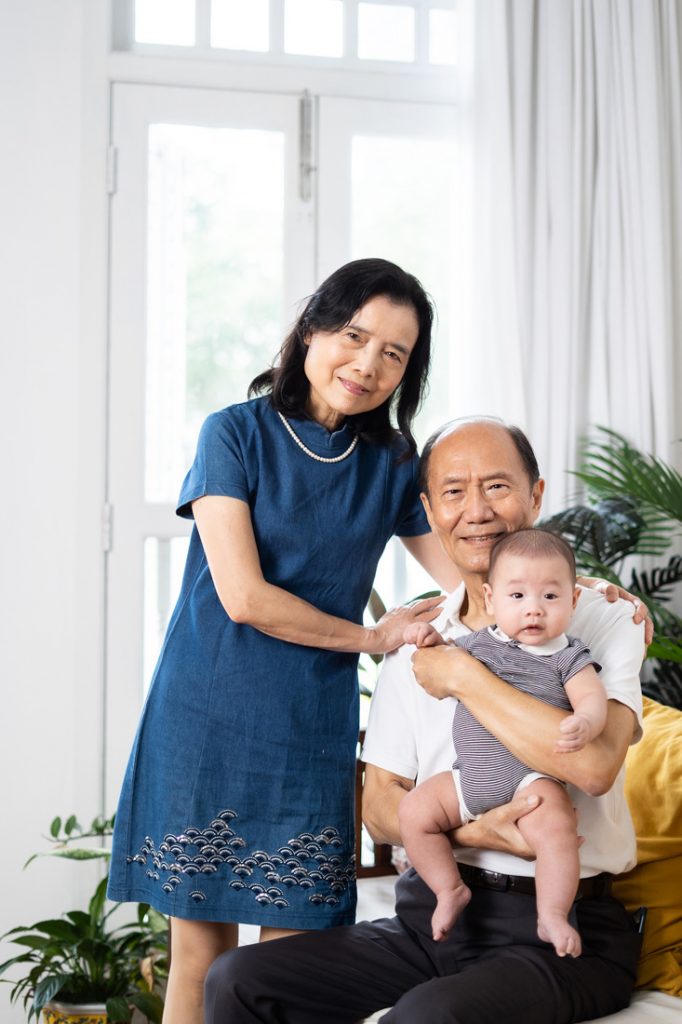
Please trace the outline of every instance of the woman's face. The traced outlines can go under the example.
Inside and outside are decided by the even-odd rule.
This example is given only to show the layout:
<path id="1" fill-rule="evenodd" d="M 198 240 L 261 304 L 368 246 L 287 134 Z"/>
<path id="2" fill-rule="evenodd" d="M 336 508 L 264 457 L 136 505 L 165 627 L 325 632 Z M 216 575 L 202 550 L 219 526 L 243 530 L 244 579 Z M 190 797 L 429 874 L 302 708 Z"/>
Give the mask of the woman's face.
<path id="1" fill-rule="evenodd" d="M 308 351 L 303 369 L 310 384 L 308 411 L 313 418 L 330 430 L 338 429 L 347 416 L 370 412 L 386 401 L 400 384 L 419 333 L 418 317 L 411 306 L 397 305 L 385 296 L 376 296 L 356 311 L 349 324 L 335 332 L 314 332 L 307 341 Z"/>

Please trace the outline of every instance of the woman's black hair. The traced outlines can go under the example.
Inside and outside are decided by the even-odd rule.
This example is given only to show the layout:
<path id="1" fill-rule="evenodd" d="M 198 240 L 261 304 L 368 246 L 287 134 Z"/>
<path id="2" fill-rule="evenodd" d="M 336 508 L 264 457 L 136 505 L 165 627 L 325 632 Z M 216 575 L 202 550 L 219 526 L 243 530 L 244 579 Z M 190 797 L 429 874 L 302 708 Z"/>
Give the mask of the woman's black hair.
<path id="1" fill-rule="evenodd" d="M 278 411 L 291 416 L 306 417 L 310 385 L 303 368 L 307 352 L 306 340 L 315 332 L 335 332 L 346 326 L 361 307 L 376 296 L 384 296 L 397 305 L 408 306 L 414 310 L 419 326 L 417 341 L 410 355 L 403 379 L 394 393 L 378 408 L 367 413 L 347 418 L 346 423 L 355 434 L 373 443 L 392 443 L 397 437 L 391 421 L 391 414 L 394 409 L 398 429 L 407 442 L 410 455 L 416 452 L 416 443 L 411 431 L 412 423 L 421 403 L 429 370 L 433 308 L 430 300 L 417 278 L 384 259 L 371 258 L 352 261 L 330 275 L 309 299 L 282 346 L 276 364 L 256 377 L 249 386 L 249 397 L 268 391 L 272 405 Z"/>

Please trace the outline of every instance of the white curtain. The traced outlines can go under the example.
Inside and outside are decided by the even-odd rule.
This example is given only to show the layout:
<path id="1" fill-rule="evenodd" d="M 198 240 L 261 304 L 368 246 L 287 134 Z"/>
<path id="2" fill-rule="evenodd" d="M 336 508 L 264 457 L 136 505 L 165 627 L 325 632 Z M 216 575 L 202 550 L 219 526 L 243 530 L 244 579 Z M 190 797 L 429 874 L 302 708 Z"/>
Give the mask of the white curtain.
<path id="1" fill-rule="evenodd" d="M 518 423 L 529 432 L 548 482 L 547 512 L 561 509 L 578 489 L 566 471 L 576 467 L 580 441 L 597 423 L 614 428 L 645 449 L 682 465 L 681 446 L 671 443 L 682 434 L 679 393 L 682 388 L 682 8 L 677 0 L 472 0 L 475 35 L 471 129 L 474 142 L 470 335 L 456 399 L 461 413 L 490 412 Z"/>

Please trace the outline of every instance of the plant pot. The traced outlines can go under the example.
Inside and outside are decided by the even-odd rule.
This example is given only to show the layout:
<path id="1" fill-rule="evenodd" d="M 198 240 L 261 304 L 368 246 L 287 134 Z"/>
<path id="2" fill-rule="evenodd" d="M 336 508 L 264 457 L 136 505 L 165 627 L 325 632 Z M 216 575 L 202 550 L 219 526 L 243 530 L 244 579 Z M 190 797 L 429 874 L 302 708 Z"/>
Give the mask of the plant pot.
<path id="1" fill-rule="evenodd" d="M 43 1006 L 43 1024 L 107 1024 L 107 1016 L 105 1004 L 101 1003 L 81 1004 L 71 1004 L 52 1001 Z"/>

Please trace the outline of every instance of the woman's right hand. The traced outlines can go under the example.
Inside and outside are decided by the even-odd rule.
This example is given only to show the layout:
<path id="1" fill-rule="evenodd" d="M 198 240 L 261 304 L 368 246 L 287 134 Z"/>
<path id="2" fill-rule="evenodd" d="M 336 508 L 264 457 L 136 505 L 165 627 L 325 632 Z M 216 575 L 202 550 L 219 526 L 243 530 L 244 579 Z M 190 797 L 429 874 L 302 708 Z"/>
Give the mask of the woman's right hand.
<path id="1" fill-rule="evenodd" d="M 445 594 L 416 601 L 404 606 L 400 606 L 385 613 L 369 631 L 372 638 L 372 647 L 366 651 L 370 654 L 387 654 L 403 645 L 403 635 L 407 627 L 419 623 L 429 623 L 439 615 Z"/>

